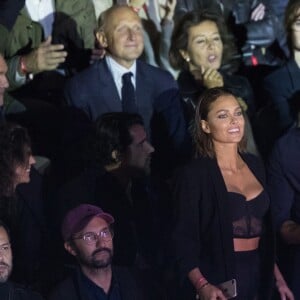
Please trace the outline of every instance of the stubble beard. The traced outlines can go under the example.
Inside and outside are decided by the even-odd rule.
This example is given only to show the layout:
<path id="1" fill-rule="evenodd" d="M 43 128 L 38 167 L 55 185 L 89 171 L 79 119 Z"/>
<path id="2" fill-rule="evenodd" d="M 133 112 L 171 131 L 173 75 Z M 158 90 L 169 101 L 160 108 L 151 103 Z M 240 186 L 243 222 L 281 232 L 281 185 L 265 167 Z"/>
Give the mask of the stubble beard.
<path id="1" fill-rule="evenodd" d="M 0 272 L 0 283 L 5 283 L 8 279 L 11 273 L 12 269 L 12 265 L 9 265 L 5 263 L 0 263 L 0 266 L 5 266 L 6 268 L 5 270 L 1 271 Z"/>

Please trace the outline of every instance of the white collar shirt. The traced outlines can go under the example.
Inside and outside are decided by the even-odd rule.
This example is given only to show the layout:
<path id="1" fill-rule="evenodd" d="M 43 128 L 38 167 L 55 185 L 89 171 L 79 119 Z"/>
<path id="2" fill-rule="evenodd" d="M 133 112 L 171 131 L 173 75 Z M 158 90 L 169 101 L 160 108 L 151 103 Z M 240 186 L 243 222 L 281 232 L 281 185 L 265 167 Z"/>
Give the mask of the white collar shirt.
<path id="1" fill-rule="evenodd" d="M 53 0 L 26 0 L 26 3 L 25 3 L 27 11 L 32 20 L 36 22 L 39 22 L 43 28 L 45 37 L 46 38 L 50 35 L 51 35 L 53 27 L 54 17 L 55 8 Z"/>
<path id="2" fill-rule="evenodd" d="M 112 75 L 120 97 L 120 99 L 122 99 L 121 95 L 121 91 L 123 84 L 122 80 L 122 76 L 126 73 L 130 72 L 134 75 L 131 78 L 134 87 L 136 87 L 136 61 L 134 61 L 133 65 L 128 69 L 122 66 L 113 59 L 113 58 L 106 54 L 105 58 L 109 69 Z"/>

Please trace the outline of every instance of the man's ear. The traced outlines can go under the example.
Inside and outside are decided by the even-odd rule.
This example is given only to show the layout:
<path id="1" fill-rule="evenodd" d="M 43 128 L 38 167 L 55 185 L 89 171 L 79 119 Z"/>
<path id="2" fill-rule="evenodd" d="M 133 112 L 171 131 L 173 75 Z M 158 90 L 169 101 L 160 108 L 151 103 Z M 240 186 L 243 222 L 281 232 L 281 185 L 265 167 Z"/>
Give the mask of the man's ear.
<path id="1" fill-rule="evenodd" d="M 103 30 L 99 30 L 101 31 L 97 31 L 96 34 L 96 38 L 99 45 L 103 48 L 107 48 L 108 46 L 107 39 L 105 34 Z"/>
<path id="2" fill-rule="evenodd" d="M 207 121 L 205 120 L 201 120 L 201 126 L 202 130 L 206 133 L 210 133 L 210 131 L 211 133 L 210 128 Z"/>
<path id="3" fill-rule="evenodd" d="M 69 252 L 71 255 L 76 256 L 77 256 L 76 252 L 72 246 L 71 246 L 70 242 L 65 242 L 64 245 L 64 247 L 68 253 Z"/>

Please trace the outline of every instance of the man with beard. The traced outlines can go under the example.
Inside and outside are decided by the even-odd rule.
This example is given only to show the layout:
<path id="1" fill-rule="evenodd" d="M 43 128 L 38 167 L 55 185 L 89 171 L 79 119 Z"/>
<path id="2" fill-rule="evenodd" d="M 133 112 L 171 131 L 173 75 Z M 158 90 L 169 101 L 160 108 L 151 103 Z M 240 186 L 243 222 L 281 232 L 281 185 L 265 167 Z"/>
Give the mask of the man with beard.
<path id="1" fill-rule="evenodd" d="M 79 264 L 79 268 L 75 273 L 60 284 L 53 292 L 49 299 L 52 300 L 63 300 L 67 299 L 78 300 L 95 300 L 110 299 L 108 300 L 157 299 L 147 294 L 143 295 L 140 282 L 137 282 L 132 272 L 125 268 L 116 267 L 112 267 L 113 247 L 113 234 L 112 226 L 114 219 L 110 214 L 106 213 L 99 207 L 87 204 L 81 204 L 68 212 L 63 221 L 62 228 L 62 234 L 64 241 L 64 246 L 67 251 L 76 258 Z"/>
<path id="2" fill-rule="evenodd" d="M 111 112 L 103 115 L 97 119 L 94 142 L 95 148 L 95 157 L 96 162 L 92 161 L 91 166 L 86 168 L 84 172 L 65 185 L 60 192 L 59 199 L 53 213 L 60 222 L 67 211 L 84 202 L 101 207 L 116 218 L 114 226 L 118 234 L 114 240 L 115 249 L 114 262 L 119 265 L 130 266 L 144 264 L 153 264 L 159 242 L 156 238 L 161 237 L 161 228 L 156 229 L 158 221 L 162 219 L 160 206 L 162 201 L 158 200 L 155 180 L 150 176 L 150 163 L 154 149 L 148 140 L 143 121 L 141 115 L 121 112 Z M 61 218 L 57 218 L 57 207 L 60 207 Z"/>
<path id="3" fill-rule="evenodd" d="M 38 295 L 15 284 L 8 280 L 9 277 L 12 271 L 13 264 L 12 263 L 12 253 L 9 232 L 5 224 L 0 220 L 0 300 L 41 300 L 42 298 Z"/>

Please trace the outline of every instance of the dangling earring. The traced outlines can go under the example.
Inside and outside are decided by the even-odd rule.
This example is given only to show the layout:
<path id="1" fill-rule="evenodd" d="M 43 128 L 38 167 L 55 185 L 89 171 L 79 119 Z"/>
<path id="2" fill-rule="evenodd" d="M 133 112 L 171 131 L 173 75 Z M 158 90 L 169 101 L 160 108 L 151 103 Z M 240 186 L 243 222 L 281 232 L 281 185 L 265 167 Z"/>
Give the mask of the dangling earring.
<path id="1" fill-rule="evenodd" d="M 190 62 L 190 58 L 188 57 L 185 58 L 186 62 Z"/>

